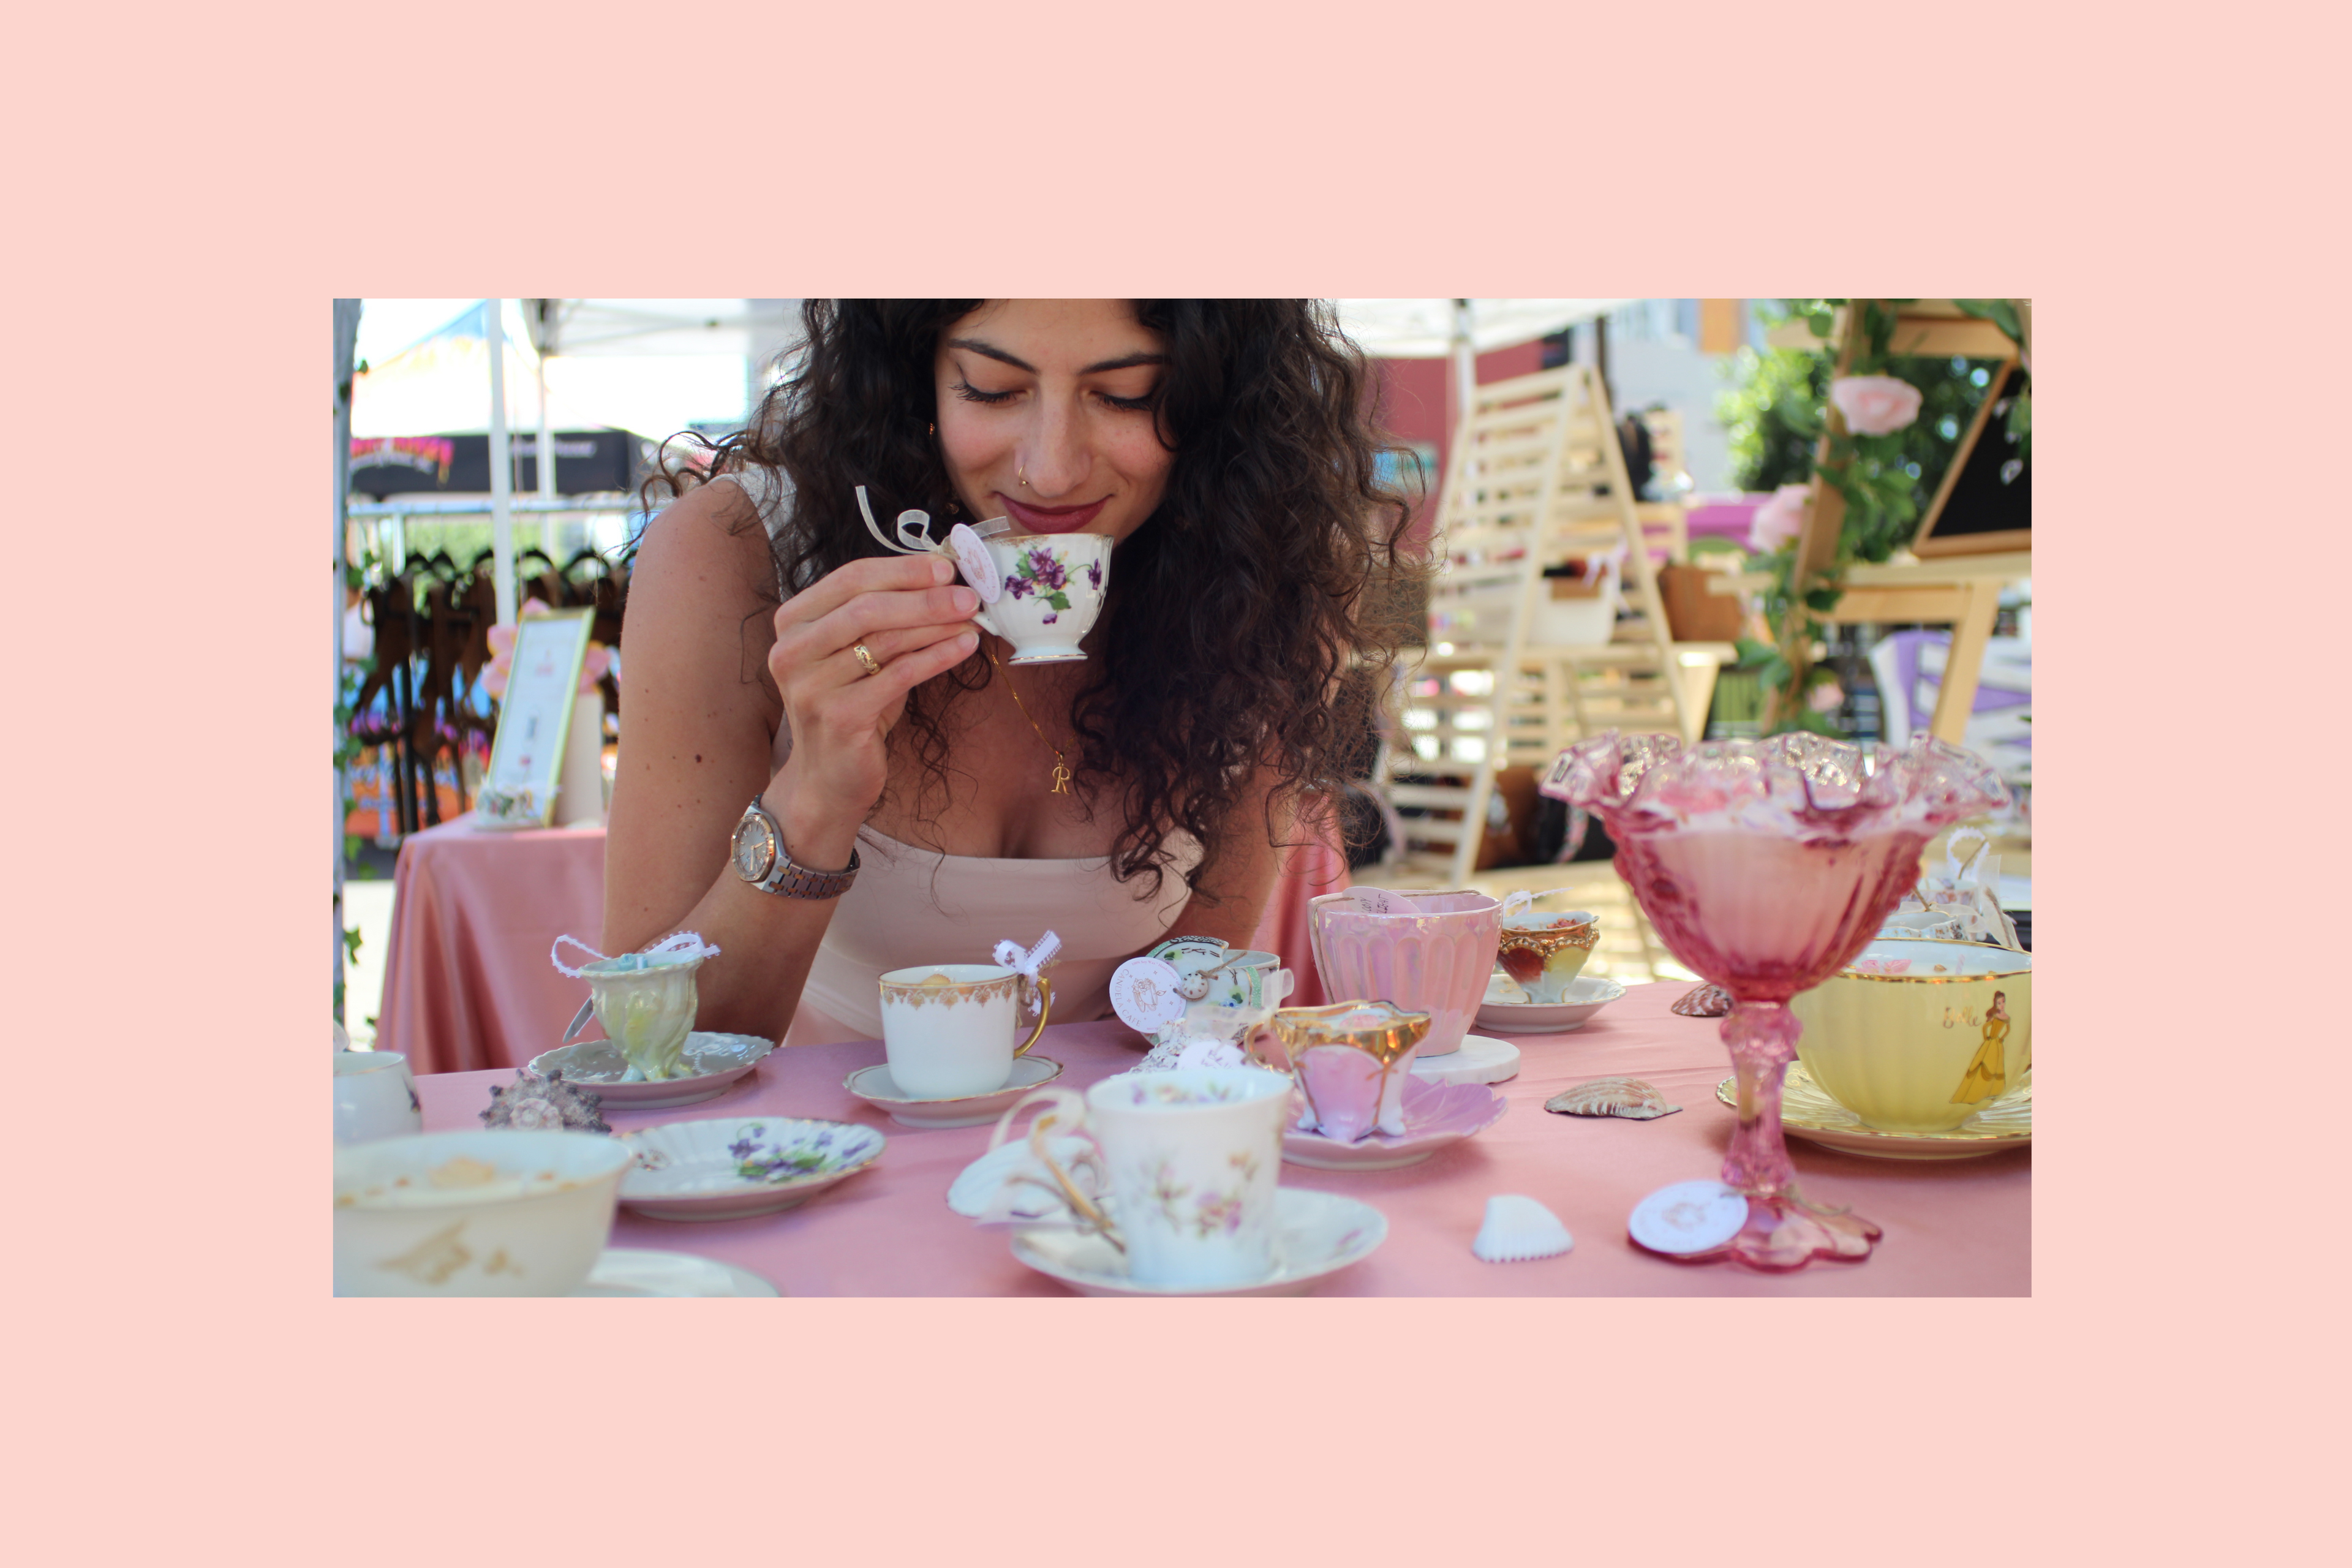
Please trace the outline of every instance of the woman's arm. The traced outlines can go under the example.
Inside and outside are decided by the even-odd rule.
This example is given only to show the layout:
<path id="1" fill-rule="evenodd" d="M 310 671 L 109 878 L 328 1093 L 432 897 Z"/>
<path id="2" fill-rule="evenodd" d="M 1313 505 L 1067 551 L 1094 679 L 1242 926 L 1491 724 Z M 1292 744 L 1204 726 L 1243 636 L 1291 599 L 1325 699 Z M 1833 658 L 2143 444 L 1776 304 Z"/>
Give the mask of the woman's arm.
<path id="1" fill-rule="evenodd" d="M 929 557 L 856 561 L 770 613 L 759 589 L 775 572 L 766 542 L 738 487 L 709 484 L 688 495 L 647 527 L 632 572 L 622 660 L 624 728 L 606 849 L 604 951 L 630 952 L 673 930 L 696 930 L 722 951 L 698 973 L 699 1026 L 782 1038 L 835 906 L 762 892 L 740 879 L 730 862 L 730 840 L 749 802 L 761 796 L 796 862 L 826 870 L 847 865 L 857 829 L 887 783 L 887 738 L 913 685 L 952 666 L 971 651 L 969 590 L 944 586 L 951 570 Z M 771 738 L 781 721 L 796 742 L 782 770 L 771 773 Z M 847 649 L 862 639 L 885 667 L 868 678 Z"/>
<path id="2" fill-rule="evenodd" d="M 1272 784 L 1271 777 L 1259 780 L 1235 807 L 1230 821 L 1249 826 L 1234 827 L 1206 886 L 1197 883 L 1169 934 L 1215 937 L 1240 950 L 1251 947 L 1277 879 L 1283 852 L 1261 826 L 1268 822 L 1267 799 Z M 1283 828 L 1283 837 L 1292 837 L 1292 817 L 1286 810 L 1276 809 L 1271 820 Z"/>

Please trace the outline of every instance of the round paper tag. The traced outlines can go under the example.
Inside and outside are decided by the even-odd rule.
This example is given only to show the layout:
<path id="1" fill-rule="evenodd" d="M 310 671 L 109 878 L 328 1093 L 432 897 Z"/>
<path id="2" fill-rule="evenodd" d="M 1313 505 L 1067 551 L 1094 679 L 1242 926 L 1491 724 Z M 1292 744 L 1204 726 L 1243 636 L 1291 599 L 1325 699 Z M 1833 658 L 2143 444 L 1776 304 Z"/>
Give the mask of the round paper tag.
<path id="1" fill-rule="evenodd" d="M 1684 1257 L 1711 1250 L 1730 1241 L 1746 1223 L 1749 1212 L 1747 1197 L 1717 1180 L 1694 1180 L 1675 1184 L 1654 1191 L 1636 1204 L 1628 1220 L 1628 1232 L 1636 1243 L 1655 1252 Z"/>
<path id="2" fill-rule="evenodd" d="M 1116 1016 L 1131 1029 L 1147 1036 L 1182 1018 L 1187 1004 L 1178 988 L 1181 977 L 1173 967 L 1159 959 L 1141 957 L 1125 962 L 1112 977 L 1108 990 Z"/>
<path id="3" fill-rule="evenodd" d="M 965 581 L 985 604 L 996 604 L 1003 595 L 1003 582 L 993 559 L 973 530 L 966 524 L 958 523 L 950 530 L 948 540 Z"/>

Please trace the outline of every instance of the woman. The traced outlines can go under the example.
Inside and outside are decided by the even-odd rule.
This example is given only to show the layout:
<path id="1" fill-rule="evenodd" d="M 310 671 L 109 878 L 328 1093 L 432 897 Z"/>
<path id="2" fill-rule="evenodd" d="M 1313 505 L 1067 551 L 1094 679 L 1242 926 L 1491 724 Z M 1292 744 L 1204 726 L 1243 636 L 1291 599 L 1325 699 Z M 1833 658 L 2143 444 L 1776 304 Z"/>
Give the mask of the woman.
<path id="1" fill-rule="evenodd" d="M 1367 613 L 1398 574 L 1407 507 L 1379 485 L 1363 362 L 1318 309 L 1303 301 L 811 301 L 800 367 L 710 458 L 708 483 L 665 473 L 647 491 L 681 496 L 645 531 L 633 570 L 625 635 L 623 743 L 607 845 L 604 942 L 614 953 L 691 929 L 722 950 L 699 971 L 699 1026 L 806 1042 L 878 1036 L 877 972 L 917 963 L 986 962 L 995 941 L 1060 932 L 1056 1018 L 1097 1017 L 1115 964 L 1173 931 L 1248 945 L 1291 825 L 1322 821 L 1376 681 L 1340 677 L 1392 653 L 1395 634 Z M 939 556 L 886 554 L 865 527 L 856 492 L 863 485 L 879 518 L 919 508 L 947 526 L 1005 515 L 1020 533 L 1096 532 L 1114 541 L 1107 597 L 1082 662 L 1006 668 L 1006 647 L 971 624 L 978 600 Z"/>

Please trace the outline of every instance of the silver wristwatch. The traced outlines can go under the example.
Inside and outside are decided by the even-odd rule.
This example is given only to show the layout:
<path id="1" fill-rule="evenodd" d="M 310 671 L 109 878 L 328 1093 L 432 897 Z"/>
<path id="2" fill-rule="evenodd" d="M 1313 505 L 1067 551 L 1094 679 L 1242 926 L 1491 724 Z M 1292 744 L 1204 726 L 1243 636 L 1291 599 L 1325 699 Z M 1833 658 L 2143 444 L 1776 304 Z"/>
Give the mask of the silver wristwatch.
<path id="1" fill-rule="evenodd" d="M 731 860 L 737 874 L 762 892 L 817 901 L 837 898 L 851 887 L 861 866 L 855 848 L 847 868 L 834 872 L 800 866 L 792 860 L 776 821 L 756 795 L 740 820 L 732 837 Z"/>

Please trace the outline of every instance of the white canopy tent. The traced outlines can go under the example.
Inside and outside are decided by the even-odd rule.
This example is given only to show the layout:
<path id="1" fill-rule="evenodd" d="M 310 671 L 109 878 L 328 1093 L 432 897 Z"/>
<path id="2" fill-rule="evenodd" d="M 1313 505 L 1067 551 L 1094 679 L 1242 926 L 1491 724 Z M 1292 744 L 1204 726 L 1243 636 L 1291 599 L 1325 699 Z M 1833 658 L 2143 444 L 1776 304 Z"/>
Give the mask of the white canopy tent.
<path id="1" fill-rule="evenodd" d="M 1454 368 L 1454 409 L 1466 409 L 1475 395 L 1476 354 L 1530 342 L 1610 313 L 1633 300 L 1619 299 L 1342 299 L 1335 300 L 1341 330 L 1369 355 L 1389 358 L 1451 358 Z"/>
<path id="2" fill-rule="evenodd" d="M 506 495 L 512 455 L 506 433 L 519 426 L 539 431 L 536 451 L 546 451 L 554 427 L 615 426 L 664 436 L 695 422 L 739 418 L 757 397 L 765 364 L 794 341 L 799 331 L 799 300 L 685 300 L 535 299 L 475 302 L 374 363 L 353 382 L 350 431 L 356 437 L 488 432 L 492 439 L 493 529 L 499 621 L 513 617 L 511 516 Z M 1474 395 L 1475 354 L 1531 341 L 1608 313 L 1631 301 L 1613 299 L 1341 299 L 1334 301 L 1341 327 L 1365 353 L 1379 357 L 1453 359 L 1457 409 Z M 554 463 L 538 464 L 541 501 L 554 500 Z"/>

